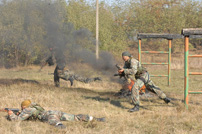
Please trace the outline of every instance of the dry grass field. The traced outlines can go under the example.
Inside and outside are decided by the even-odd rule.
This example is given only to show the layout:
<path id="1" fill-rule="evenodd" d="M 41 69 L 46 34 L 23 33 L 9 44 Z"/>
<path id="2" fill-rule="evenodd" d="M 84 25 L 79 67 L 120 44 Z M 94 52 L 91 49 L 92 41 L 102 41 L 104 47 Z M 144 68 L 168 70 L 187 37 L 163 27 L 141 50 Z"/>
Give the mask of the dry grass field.
<path id="1" fill-rule="evenodd" d="M 181 134 L 202 134 L 202 108 L 201 95 L 190 95 L 190 100 L 189 109 L 186 110 L 183 103 L 184 86 L 184 73 L 182 69 L 176 70 L 172 69 L 172 77 L 171 86 L 167 87 L 167 78 L 153 78 L 153 81 L 166 93 L 168 97 L 172 98 L 172 103 L 166 104 L 157 97 L 141 98 L 141 107 L 139 112 L 131 113 L 127 113 L 128 109 L 134 107 L 128 99 L 118 99 L 112 95 L 121 89 L 121 85 L 115 82 L 113 82 L 106 76 L 99 74 L 104 80 L 100 82 L 95 82 L 88 84 L 84 84 L 80 82 L 76 82 L 71 88 L 69 82 L 63 81 L 61 79 L 61 87 L 59 88 L 54 87 L 53 80 L 53 76 L 47 74 L 53 72 L 54 67 L 46 67 L 40 72 L 38 72 L 39 67 L 26 67 L 28 68 L 8 69 L 0 69 L 0 107 L 3 108 L 5 107 L 20 108 L 20 103 L 25 99 L 29 99 L 40 104 L 47 110 L 59 110 L 73 114 L 88 114 L 97 117 L 106 117 L 107 122 L 63 122 L 68 128 L 61 130 L 49 125 L 49 124 L 38 121 L 34 121 L 12 122 L 7 120 L 6 117 L 7 113 L 3 112 L 0 113 L 0 134 L 67 134 L 71 133 L 80 134 L 89 134 L 93 133 L 104 134 Z M 190 90 L 202 90 L 201 76 L 190 76 Z M 166 73 L 166 70 L 152 68 L 148 71 L 152 74 L 159 74 Z"/>

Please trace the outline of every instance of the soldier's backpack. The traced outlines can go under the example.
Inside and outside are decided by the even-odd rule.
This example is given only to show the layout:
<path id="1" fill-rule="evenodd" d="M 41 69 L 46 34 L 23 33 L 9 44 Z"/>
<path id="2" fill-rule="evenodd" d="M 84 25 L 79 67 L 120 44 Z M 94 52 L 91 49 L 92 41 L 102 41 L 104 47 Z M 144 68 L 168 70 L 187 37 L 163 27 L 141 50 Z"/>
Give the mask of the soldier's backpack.
<path id="1" fill-rule="evenodd" d="M 34 108 L 37 110 L 33 112 L 32 115 L 31 119 L 37 120 L 40 114 L 44 112 L 46 110 L 38 104 L 36 103 L 32 103 L 30 107 L 30 108 Z"/>
<path id="2" fill-rule="evenodd" d="M 143 74 L 145 71 L 146 73 L 146 68 L 142 66 L 140 66 L 140 68 L 139 66 L 135 75 L 135 77 L 136 79 L 140 77 L 142 73 Z"/>

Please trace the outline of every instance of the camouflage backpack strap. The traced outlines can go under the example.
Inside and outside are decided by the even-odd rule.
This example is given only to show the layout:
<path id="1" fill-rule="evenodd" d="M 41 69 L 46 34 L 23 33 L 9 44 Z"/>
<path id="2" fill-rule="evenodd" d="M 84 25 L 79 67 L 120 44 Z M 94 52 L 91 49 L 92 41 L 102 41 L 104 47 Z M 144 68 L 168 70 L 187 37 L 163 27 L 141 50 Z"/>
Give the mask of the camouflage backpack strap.
<path id="1" fill-rule="evenodd" d="M 146 72 L 147 72 L 146 68 L 142 66 L 139 66 L 135 75 L 135 77 L 136 79 L 140 77 L 141 75 L 142 74 Z"/>
<path id="2" fill-rule="evenodd" d="M 33 104 L 29 107 L 34 108 L 37 110 L 33 112 L 32 115 L 33 119 L 40 119 L 39 116 L 40 115 L 45 111 L 43 107 L 42 108 L 39 104 L 35 103 L 31 103 Z"/>

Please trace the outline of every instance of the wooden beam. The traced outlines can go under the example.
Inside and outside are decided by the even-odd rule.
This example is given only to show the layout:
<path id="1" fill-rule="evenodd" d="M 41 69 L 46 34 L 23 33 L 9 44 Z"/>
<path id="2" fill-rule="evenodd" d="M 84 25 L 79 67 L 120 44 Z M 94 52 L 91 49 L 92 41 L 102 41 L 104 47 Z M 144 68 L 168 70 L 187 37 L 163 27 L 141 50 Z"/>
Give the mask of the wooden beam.
<path id="1" fill-rule="evenodd" d="M 198 39 L 202 38 L 202 35 L 189 35 L 189 38 L 200 38 Z"/>
<path id="2" fill-rule="evenodd" d="M 158 34 L 160 33 L 138 33 L 137 36 L 138 39 L 142 39 L 153 38 L 161 38 L 170 40 L 175 39 L 183 38 L 183 36 L 179 34 L 174 34 L 162 33 Z"/>
<path id="3" fill-rule="evenodd" d="M 202 35 L 202 28 L 188 28 L 186 29 L 182 29 L 182 33 L 184 36 L 195 35 Z"/>

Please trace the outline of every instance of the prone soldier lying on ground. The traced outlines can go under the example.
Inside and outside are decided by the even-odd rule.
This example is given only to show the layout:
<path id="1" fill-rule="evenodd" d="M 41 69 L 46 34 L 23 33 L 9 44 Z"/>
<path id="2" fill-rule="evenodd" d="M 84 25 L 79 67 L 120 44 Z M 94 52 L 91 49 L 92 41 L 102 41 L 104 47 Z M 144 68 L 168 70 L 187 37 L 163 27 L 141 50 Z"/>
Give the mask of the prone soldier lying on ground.
<path id="1" fill-rule="evenodd" d="M 4 109 L 0 109 L 0 113 L 1 111 L 6 112 L 11 111 L 15 114 L 18 115 L 20 112 L 20 110 L 16 108 L 2 108 Z"/>
<path id="2" fill-rule="evenodd" d="M 105 122 L 105 118 L 98 118 L 92 117 L 94 116 L 80 114 L 76 115 L 66 113 L 59 111 L 55 111 L 51 110 L 47 111 L 42 107 L 38 104 L 37 103 L 33 103 L 29 100 L 24 100 L 21 104 L 22 111 L 21 112 L 19 115 L 14 114 L 13 111 L 9 110 L 8 113 L 8 117 L 7 119 L 12 121 L 16 121 L 33 120 L 39 120 L 43 122 L 48 122 L 49 124 L 54 126 L 58 128 L 65 128 L 67 127 L 63 125 L 61 121 L 86 121 L 86 122 L 95 120 L 96 121 Z"/>

